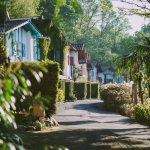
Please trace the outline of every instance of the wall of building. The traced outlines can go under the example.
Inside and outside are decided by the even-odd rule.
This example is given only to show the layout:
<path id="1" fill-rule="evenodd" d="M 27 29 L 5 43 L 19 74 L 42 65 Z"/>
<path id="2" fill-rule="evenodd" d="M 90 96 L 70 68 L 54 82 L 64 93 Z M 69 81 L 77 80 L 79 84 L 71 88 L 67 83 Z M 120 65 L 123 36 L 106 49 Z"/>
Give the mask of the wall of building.
<path id="1" fill-rule="evenodd" d="M 113 79 L 113 83 L 116 83 L 114 82 L 119 83 L 123 83 L 124 79 L 124 77 L 123 76 L 119 77 L 118 78 L 113 75 L 113 71 L 111 75 L 106 75 L 106 79 Z M 106 73 L 110 73 L 110 71 L 104 71 L 106 72 L 98 73 L 98 77 L 101 77 L 102 79 L 102 83 L 100 84 L 104 84 L 104 77 L 105 79 L 104 74 Z"/>
<path id="2" fill-rule="evenodd" d="M 68 50 L 66 53 L 65 65 L 64 74 L 67 78 L 69 77 L 70 67 L 68 63 L 68 57 L 70 52 Z"/>
<path id="3" fill-rule="evenodd" d="M 8 33 L 7 34 L 5 39 L 6 43 L 7 57 L 10 57 L 12 63 L 13 62 L 17 61 L 17 59 L 12 53 L 13 49 L 12 46 L 11 42 L 12 44 L 12 39 L 13 37 L 13 43 L 14 41 L 17 45 L 18 44 L 19 49 L 23 50 L 22 49 L 22 46 L 20 45 L 25 44 L 25 50 L 26 52 L 25 57 L 22 57 L 22 61 L 38 61 L 34 59 L 34 57 L 33 46 L 37 46 L 37 38 L 35 41 L 35 45 L 33 45 L 33 39 L 32 35 L 30 31 L 27 32 L 21 27 L 13 31 L 12 32 L 13 36 L 12 38 L 9 38 L 10 34 L 10 32 Z"/>

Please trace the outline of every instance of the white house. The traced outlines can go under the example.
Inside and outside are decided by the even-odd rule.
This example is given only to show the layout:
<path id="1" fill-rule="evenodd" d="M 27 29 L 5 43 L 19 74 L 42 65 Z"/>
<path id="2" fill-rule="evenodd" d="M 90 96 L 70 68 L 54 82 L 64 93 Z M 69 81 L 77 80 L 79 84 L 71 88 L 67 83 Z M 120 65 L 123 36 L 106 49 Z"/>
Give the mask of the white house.
<path id="1" fill-rule="evenodd" d="M 6 45 L 7 57 L 10 57 L 10 61 L 13 62 L 18 61 L 19 59 L 23 61 L 38 61 L 36 60 L 40 59 L 40 48 L 37 47 L 38 43 L 37 42 L 39 38 L 43 38 L 42 34 L 40 32 L 34 25 L 31 21 L 27 19 L 23 19 L 23 21 L 20 17 L 19 19 L 6 21 L 5 30 L 4 29 L 3 27 L 0 27 L 0 31 L 3 35 L 5 31 L 5 40 Z"/>
<path id="2" fill-rule="evenodd" d="M 74 74 L 73 69 L 74 65 L 77 69 L 78 65 L 78 52 L 74 47 L 70 46 L 69 47 L 67 52 L 66 52 L 65 67 L 64 74 L 66 77 L 66 79 L 74 79 Z"/>
<path id="3" fill-rule="evenodd" d="M 101 70 L 103 71 L 98 73 L 98 78 L 101 79 L 101 84 L 106 84 L 111 82 L 113 83 L 117 82 L 115 83 L 123 83 L 124 79 L 124 77 L 123 76 L 116 78 L 118 77 L 115 77 L 113 73 L 114 69 L 110 66 L 105 66 L 100 68 L 103 69 Z"/>
<path id="4" fill-rule="evenodd" d="M 88 71 L 88 77 L 90 74 L 90 78 L 89 81 L 94 82 L 92 81 L 98 80 L 101 78 L 98 78 L 98 73 L 102 72 L 100 64 L 97 62 L 91 62 L 91 68 L 88 64 L 87 73 Z M 102 80 L 100 80 L 100 81 L 101 81 Z"/>
<path id="5" fill-rule="evenodd" d="M 80 80 L 77 81 L 79 81 L 83 79 L 86 79 L 87 81 L 87 63 L 85 62 L 87 62 L 85 53 L 85 49 L 84 44 L 70 44 L 70 46 L 75 48 L 77 50 L 78 54 L 78 64 L 80 71 Z"/>

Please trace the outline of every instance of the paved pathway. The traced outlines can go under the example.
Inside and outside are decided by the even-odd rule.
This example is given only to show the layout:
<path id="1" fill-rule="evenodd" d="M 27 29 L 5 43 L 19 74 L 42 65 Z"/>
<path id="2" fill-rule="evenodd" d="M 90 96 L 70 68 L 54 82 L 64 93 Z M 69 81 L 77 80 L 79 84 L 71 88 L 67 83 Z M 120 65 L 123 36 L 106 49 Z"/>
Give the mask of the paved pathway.
<path id="1" fill-rule="evenodd" d="M 110 112 L 103 107 L 103 102 L 100 100 L 83 100 L 75 102 L 68 102 L 64 104 L 59 104 L 58 108 L 59 108 L 57 115 L 53 117 L 59 122 L 60 126 L 53 128 L 48 131 L 33 132 L 18 132 L 17 134 L 23 139 L 25 148 L 28 150 L 44 150 L 45 145 L 60 145 L 66 147 L 70 150 L 150 150 L 150 128 L 139 124 L 128 118 L 115 113 Z"/>
<path id="2" fill-rule="evenodd" d="M 107 110 L 103 107 L 104 105 L 102 100 L 79 100 L 81 101 L 73 102 L 68 102 L 63 104 L 59 104 L 59 109 L 57 115 L 53 117 L 58 121 L 61 126 L 62 130 L 63 128 L 76 129 L 107 129 L 112 132 L 119 135 L 130 137 L 143 138 L 147 139 L 148 137 L 150 140 L 150 128 L 148 127 L 135 122 L 134 120 L 124 116 L 122 116 L 116 113 L 111 112 Z"/>

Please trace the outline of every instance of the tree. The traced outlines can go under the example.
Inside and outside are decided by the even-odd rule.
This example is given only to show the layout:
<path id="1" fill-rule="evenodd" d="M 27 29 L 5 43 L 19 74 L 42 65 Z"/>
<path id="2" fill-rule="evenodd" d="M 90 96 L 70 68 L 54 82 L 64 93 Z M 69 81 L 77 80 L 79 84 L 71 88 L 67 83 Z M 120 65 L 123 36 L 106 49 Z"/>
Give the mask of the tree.
<path id="1" fill-rule="evenodd" d="M 135 42 L 136 43 L 131 43 L 129 46 L 131 50 L 131 53 L 128 55 L 122 55 L 116 58 L 115 62 L 117 65 L 117 67 L 116 72 L 121 73 L 121 71 L 129 71 L 127 70 L 132 69 L 133 71 L 133 75 L 136 73 L 138 73 L 142 64 L 144 64 L 147 76 L 148 79 L 150 76 L 150 39 L 143 34 L 145 33 L 139 32 L 140 33 L 136 33 L 142 37 L 140 37 L 141 41 L 139 43 Z M 148 97 L 150 97 L 150 84 L 148 84 L 148 89 L 149 93 Z M 135 84 L 136 82 L 136 80 L 134 76 L 133 76 L 134 80 Z M 135 103 L 137 103 L 136 100 Z"/>
<path id="2" fill-rule="evenodd" d="M 148 0 L 145 1 L 141 0 L 132 1 L 128 0 L 118 0 L 118 1 L 126 3 L 130 5 L 132 7 L 130 8 L 123 8 L 119 7 L 119 10 L 124 11 L 125 14 L 128 15 L 136 15 L 134 14 L 141 16 L 149 18 L 150 16 L 150 1 Z"/>
<path id="3" fill-rule="evenodd" d="M 39 11 L 38 13 L 37 10 L 38 6 L 39 8 L 39 4 L 40 0 L 10 0 L 10 4 L 8 6 L 7 4 L 7 9 L 9 13 L 11 19 L 12 17 L 12 19 L 17 18 L 30 17 L 40 15 Z"/>

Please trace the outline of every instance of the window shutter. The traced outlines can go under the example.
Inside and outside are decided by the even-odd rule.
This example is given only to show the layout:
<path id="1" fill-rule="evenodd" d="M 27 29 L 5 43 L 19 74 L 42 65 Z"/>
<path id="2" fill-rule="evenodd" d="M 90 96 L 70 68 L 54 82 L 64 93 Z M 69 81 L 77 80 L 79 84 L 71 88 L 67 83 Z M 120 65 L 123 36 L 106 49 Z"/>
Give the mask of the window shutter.
<path id="1" fill-rule="evenodd" d="M 68 54 L 68 66 L 69 64 L 69 59 L 70 59 Z"/>
<path id="2" fill-rule="evenodd" d="M 25 44 L 22 44 L 22 57 L 26 57 Z"/>
<path id="3" fill-rule="evenodd" d="M 70 66 L 73 66 L 74 64 L 74 57 L 70 57 Z"/>
<path id="4" fill-rule="evenodd" d="M 12 55 L 14 55 L 16 50 L 16 42 L 13 42 L 12 53 Z"/>
<path id="5" fill-rule="evenodd" d="M 38 60 L 40 60 L 40 48 L 38 46 L 38 55 L 37 53 L 38 57 L 37 55 Z"/>
<path id="6" fill-rule="evenodd" d="M 60 60 L 60 51 L 56 51 L 56 61 L 59 62 Z"/>

